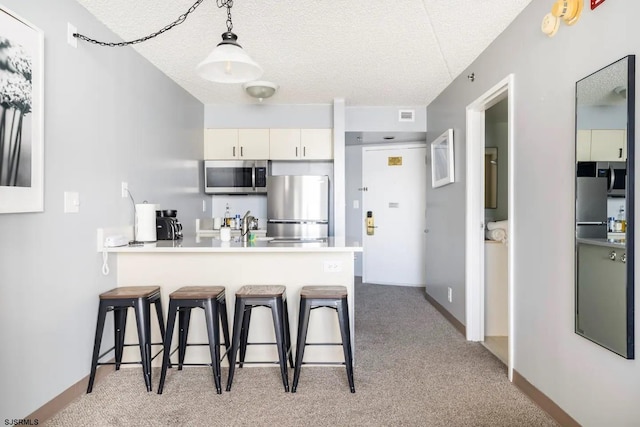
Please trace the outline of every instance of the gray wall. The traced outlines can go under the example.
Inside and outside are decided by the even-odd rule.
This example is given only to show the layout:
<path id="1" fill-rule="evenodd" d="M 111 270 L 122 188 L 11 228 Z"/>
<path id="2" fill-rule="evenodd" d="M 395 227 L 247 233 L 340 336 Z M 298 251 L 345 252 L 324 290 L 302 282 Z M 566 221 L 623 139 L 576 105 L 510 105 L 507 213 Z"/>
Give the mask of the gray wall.
<path id="1" fill-rule="evenodd" d="M 22 418 L 36 410 L 89 373 L 99 294 L 115 286 L 115 262 L 110 260 L 112 271 L 108 276 L 101 275 L 102 255 L 96 252 L 96 229 L 100 227 L 132 225 L 132 208 L 130 200 L 121 197 L 120 182 L 126 181 L 137 203 L 146 200 L 177 210 L 182 221 L 190 225 L 202 207 L 198 168 L 202 153 L 203 105 L 129 48 L 106 48 L 79 42 L 76 50 L 66 43 L 67 21 L 82 32 L 100 39 L 115 40 L 116 36 L 108 31 L 75 1 L 5 0 L 3 5 L 40 28 L 45 34 L 44 177 L 44 213 L 0 214 L 1 255 L 0 260 L 0 338 L 3 348 L 0 364 L 1 387 L 0 418 Z M 63 191 L 78 191 L 80 196 L 80 213 L 63 214 Z"/>
<path id="2" fill-rule="evenodd" d="M 511 220 L 514 249 L 514 305 L 512 309 L 515 317 L 513 367 L 525 378 L 581 424 L 587 426 L 616 425 L 636 425 L 640 416 L 640 366 L 637 360 L 625 360 L 574 333 L 574 177 L 575 81 L 628 54 L 638 54 L 640 3 L 628 1 L 606 2 L 592 12 L 586 3 L 580 21 L 572 26 L 562 25 L 553 39 L 540 32 L 540 22 L 551 6 L 550 1 L 534 0 L 521 14 L 427 109 L 430 140 L 447 128 L 454 128 L 457 183 L 428 192 L 431 223 L 430 228 L 444 231 L 432 237 L 445 254 L 432 263 L 427 291 L 464 324 L 464 298 L 458 298 L 453 306 L 446 302 L 446 283 L 454 287 L 454 295 L 463 296 L 465 181 L 465 108 L 510 74 L 514 74 L 515 139 L 513 148 L 514 162 L 514 216 Z M 636 309 L 636 350 L 640 341 L 638 337 L 640 310 Z M 475 72 L 475 82 L 470 82 L 465 76 Z"/>
<path id="3" fill-rule="evenodd" d="M 386 132 L 394 131 L 407 132 L 422 132 L 426 131 L 426 118 L 427 114 L 425 106 L 374 106 L 364 107 L 360 106 L 356 107 L 346 107 L 346 122 L 345 127 L 346 131 L 362 131 L 373 132 L 377 131 Z M 414 122 L 399 121 L 399 110 L 414 110 Z"/>
<path id="4" fill-rule="evenodd" d="M 579 107 L 577 117 L 578 117 L 577 128 L 580 129 L 626 129 L 627 124 L 626 119 L 626 104 L 623 106 L 585 106 Z"/>
<path id="5" fill-rule="evenodd" d="M 347 235 L 348 238 L 362 243 L 363 239 L 363 226 L 365 214 L 362 209 L 362 192 L 358 189 L 363 186 L 362 181 L 362 145 L 351 145 L 345 147 L 345 153 L 347 166 L 345 181 L 345 209 L 346 213 L 345 216 Z M 362 265 L 363 253 L 355 253 L 355 258 L 354 271 L 356 276 L 363 276 Z M 353 205 L 357 202 L 357 207 Z"/>
<path id="6" fill-rule="evenodd" d="M 305 105 L 256 103 L 245 105 L 219 105 L 209 104 L 205 105 L 204 128 L 333 128 L 333 104 L 311 104 Z"/>

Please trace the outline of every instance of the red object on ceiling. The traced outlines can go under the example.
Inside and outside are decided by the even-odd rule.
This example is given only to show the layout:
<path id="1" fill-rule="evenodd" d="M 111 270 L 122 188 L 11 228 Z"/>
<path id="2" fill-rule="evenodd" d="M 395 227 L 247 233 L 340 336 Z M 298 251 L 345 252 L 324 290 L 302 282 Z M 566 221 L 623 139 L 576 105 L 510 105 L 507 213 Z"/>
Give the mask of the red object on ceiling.
<path id="1" fill-rule="evenodd" d="M 605 1 L 606 0 L 591 0 L 591 10 L 593 10 Z"/>

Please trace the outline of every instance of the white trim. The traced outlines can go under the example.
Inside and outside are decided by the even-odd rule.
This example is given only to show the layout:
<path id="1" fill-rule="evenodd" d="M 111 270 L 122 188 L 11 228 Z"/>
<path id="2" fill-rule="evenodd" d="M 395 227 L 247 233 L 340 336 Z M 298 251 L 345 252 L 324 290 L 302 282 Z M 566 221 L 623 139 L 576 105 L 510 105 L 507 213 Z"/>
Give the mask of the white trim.
<path id="1" fill-rule="evenodd" d="M 345 129 L 346 114 L 345 111 L 345 100 L 342 98 L 335 98 L 333 102 L 333 154 L 334 158 L 333 162 L 334 174 L 333 179 L 334 201 L 334 221 L 333 236 L 343 238 L 346 236 L 346 174 Z"/>
<path id="2" fill-rule="evenodd" d="M 507 96 L 508 100 L 508 215 L 509 220 L 508 253 L 508 326 L 509 330 L 508 371 L 508 377 L 512 381 L 513 377 L 514 345 L 516 332 L 514 318 L 514 254 L 515 242 L 514 187 L 514 130 L 515 126 L 514 107 L 514 75 L 510 74 L 468 106 L 466 110 L 466 152 L 467 156 L 466 171 L 466 210 L 465 265 L 466 321 L 467 339 L 471 341 L 484 341 L 484 205 L 482 184 L 484 180 L 484 165 L 483 156 L 485 111 Z"/>
<path id="3" fill-rule="evenodd" d="M 431 172 L 432 188 L 440 187 L 455 182 L 454 157 L 454 136 L 453 129 L 449 129 L 430 143 L 431 165 Z M 446 167 L 447 175 L 438 179 L 437 177 L 439 170 L 442 166 Z M 442 159 L 437 154 L 438 149 L 440 152 L 445 151 L 445 165 L 440 164 L 439 159 Z"/>

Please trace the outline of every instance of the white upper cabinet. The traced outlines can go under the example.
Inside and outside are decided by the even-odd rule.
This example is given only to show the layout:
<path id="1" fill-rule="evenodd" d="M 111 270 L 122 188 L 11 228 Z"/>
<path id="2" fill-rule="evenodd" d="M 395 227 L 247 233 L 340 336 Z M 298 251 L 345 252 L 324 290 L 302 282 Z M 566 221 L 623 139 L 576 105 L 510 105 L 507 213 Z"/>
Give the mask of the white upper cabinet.
<path id="1" fill-rule="evenodd" d="M 240 160 L 244 159 L 249 160 L 261 160 L 268 159 L 269 153 L 269 129 L 204 129 L 204 158 L 207 160 Z"/>
<path id="2" fill-rule="evenodd" d="M 627 157 L 626 142 L 626 130 L 622 129 L 593 129 L 591 132 L 591 161 L 626 161 Z"/>
<path id="3" fill-rule="evenodd" d="M 204 129 L 204 160 L 329 160 L 333 159 L 333 129 Z"/>
<path id="4" fill-rule="evenodd" d="M 301 129 L 270 129 L 270 152 L 269 159 L 274 160 L 296 160 L 300 159 L 300 149 Z"/>
<path id="5" fill-rule="evenodd" d="M 315 159 L 320 160 L 329 159 L 333 159 L 332 129 L 301 129 L 301 141 L 302 159 Z"/>
<path id="6" fill-rule="evenodd" d="M 577 140 L 576 161 L 591 161 L 591 130 L 577 130 Z"/>
<path id="7" fill-rule="evenodd" d="M 333 159 L 332 129 L 270 129 L 270 160 L 329 160 Z"/>
<path id="8" fill-rule="evenodd" d="M 238 129 L 204 129 L 204 160 L 215 159 L 237 159 L 238 133 Z"/>
<path id="9" fill-rule="evenodd" d="M 260 160 L 269 159 L 270 146 L 269 129 L 239 129 L 239 145 L 238 143 L 239 154 L 241 159 Z"/>

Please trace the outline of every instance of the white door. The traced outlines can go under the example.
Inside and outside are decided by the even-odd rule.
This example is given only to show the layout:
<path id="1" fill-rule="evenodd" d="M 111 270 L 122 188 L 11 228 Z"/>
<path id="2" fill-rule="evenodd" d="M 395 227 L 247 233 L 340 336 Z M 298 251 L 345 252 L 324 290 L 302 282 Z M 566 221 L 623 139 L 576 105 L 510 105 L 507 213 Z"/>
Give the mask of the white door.
<path id="1" fill-rule="evenodd" d="M 363 147 L 363 281 L 367 283 L 413 286 L 425 286 L 426 282 L 424 265 L 426 214 L 426 145 L 407 145 L 403 146 Z M 366 217 L 369 210 L 372 214 L 374 222 L 373 235 L 367 234 Z"/>

